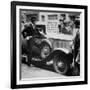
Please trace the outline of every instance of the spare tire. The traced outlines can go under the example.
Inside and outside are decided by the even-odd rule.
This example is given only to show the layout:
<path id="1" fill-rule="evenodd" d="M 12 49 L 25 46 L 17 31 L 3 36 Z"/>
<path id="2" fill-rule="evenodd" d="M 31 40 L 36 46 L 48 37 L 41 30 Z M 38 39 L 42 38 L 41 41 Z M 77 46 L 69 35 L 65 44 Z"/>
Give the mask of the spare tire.
<path id="1" fill-rule="evenodd" d="M 51 50 L 50 45 L 46 42 L 42 42 L 40 47 L 41 49 L 40 56 L 43 60 L 44 59 L 50 54 Z"/>

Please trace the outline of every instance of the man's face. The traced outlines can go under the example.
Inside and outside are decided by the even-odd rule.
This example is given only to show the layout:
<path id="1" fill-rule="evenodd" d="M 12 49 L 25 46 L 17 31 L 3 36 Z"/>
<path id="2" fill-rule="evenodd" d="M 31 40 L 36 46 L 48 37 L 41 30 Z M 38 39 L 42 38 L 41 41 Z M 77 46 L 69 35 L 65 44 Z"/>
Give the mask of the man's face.
<path id="1" fill-rule="evenodd" d="M 60 24 L 63 24 L 63 21 L 60 21 Z"/>
<path id="2" fill-rule="evenodd" d="M 32 22 L 33 24 L 37 24 L 35 23 L 38 21 L 34 20 Z"/>

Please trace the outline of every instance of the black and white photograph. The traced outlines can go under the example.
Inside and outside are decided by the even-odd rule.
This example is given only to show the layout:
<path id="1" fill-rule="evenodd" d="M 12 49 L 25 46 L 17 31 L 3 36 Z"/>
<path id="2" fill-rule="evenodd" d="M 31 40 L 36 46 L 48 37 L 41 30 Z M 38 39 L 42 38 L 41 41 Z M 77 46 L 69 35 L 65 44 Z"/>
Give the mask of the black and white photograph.
<path id="1" fill-rule="evenodd" d="M 16 44 L 16 58 L 15 62 L 13 59 L 13 64 L 17 64 L 16 65 L 13 70 L 16 70 L 16 81 L 13 85 L 21 85 L 20 87 L 24 87 L 22 85 L 26 85 L 25 87 L 29 87 L 27 85 L 31 85 L 31 87 L 38 84 L 39 85 L 37 86 L 46 84 L 46 86 L 51 85 L 49 86 L 53 86 L 53 84 L 57 83 L 57 85 L 64 85 L 64 83 L 66 83 L 65 85 L 71 82 L 77 82 L 77 84 L 81 84 L 86 83 L 85 66 L 87 61 L 85 61 L 85 40 L 84 42 L 85 34 L 86 30 L 83 30 L 86 28 L 85 23 L 85 14 L 86 6 L 76 6 L 76 8 L 70 8 L 67 4 L 65 9 L 64 6 L 66 5 L 61 5 L 60 8 L 58 4 L 53 5 L 52 3 L 50 8 L 49 4 L 36 4 L 32 3 L 26 4 L 22 3 L 18 2 L 20 3 L 16 3 L 16 15 L 13 12 L 13 18 L 16 16 L 16 19 L 13 19 L 16 23 L 13 27 L 15 31 L 14 34 L 16 31 L 16 37 L 14 37 L 16 41 L 16 42 L 12 44 Z M 12 4 L 13 10 L 15 7 L 14 8 L 15 2 L 14 4 Z M 14 74 L 13 77 L 14 79 Z"/>
<path id="2" fill-rule="evenodd" d="M 79 76 L 80 74 L 80 13 L 76 12 L 55 12 L 32 10 L 21 10 L 20 13 L 20 24 L 21 32 L 20 30 L 21 40 L 21 47 L 20 45 L 21 51 L 21 73 L 21 79 L 24 78 L 34 78 L 51 77 L 55 77 L 59 76 L 63 78 L 63 77 L 74 76 Z M 43 68 L 45 64 L 45 68 L 50 67 L 53 69 L 53 72 L 48 70 L 49 69 L 45 70 Z M 41 66 L 40 67 L 40 68 L 37 67 Z"/>

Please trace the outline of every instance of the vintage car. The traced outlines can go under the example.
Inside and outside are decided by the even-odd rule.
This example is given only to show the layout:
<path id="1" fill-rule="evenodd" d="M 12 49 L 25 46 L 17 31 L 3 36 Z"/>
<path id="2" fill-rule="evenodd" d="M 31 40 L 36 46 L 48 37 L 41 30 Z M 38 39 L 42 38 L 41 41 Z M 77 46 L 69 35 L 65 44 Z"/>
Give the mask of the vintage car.
<path id="1" fill-rule="evenodd" d="M 26 57 L 26 59 L 25 59 L 28 64 L 28 59 L 27 54 L 28 50 L 27 45 L 27 41 L 30 42 L 31 42 L 32 39 L 35 42 L 33 46 L 31 48 L 33 49 L 32 56 L 32 63 L 35 62 L 40 62 L 39 64 L 43 63 L 42 64 L 42 65 L 45 64 L 47 66 L 52 65 L 55 71 L 58 73 L 66 75 L 69 71 L 71 68 L 75 67 L 74 70 L 75 70 L 75 74 L 73 75 L 79 75 L 79 69 L 75 60 L 73 50 L 74 52 L 74 47 L 72 50 L 73 45 L 73 41 L 74 42 L 72 37 L 68 37 L 66 34 L 64 37 L 64 34 L 54 35 L 53 34 L 47 35 L 41 32 L 39 32 L 41 33 L 37 36 L 29 38 L 28 36 L 28 41 L 26 38 L 25 43 L 25 44 L 26 45 L 22 44 L 22 57 Z M 75 65 L 72 64 L 74 63 Z"/>

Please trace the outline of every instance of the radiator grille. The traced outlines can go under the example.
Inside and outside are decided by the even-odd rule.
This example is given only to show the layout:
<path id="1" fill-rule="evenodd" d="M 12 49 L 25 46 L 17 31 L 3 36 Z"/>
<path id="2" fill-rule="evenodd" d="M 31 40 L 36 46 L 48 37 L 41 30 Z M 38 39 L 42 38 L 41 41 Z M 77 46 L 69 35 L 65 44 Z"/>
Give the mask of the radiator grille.
<path id="1" fill-rule="evenodd" d="M 68 41 L 56 40 L 54 40 L 53 43 L 53 47 L 56 48 L 65 48 L 69 49 L 70 48 L 69 43 Z"/>

